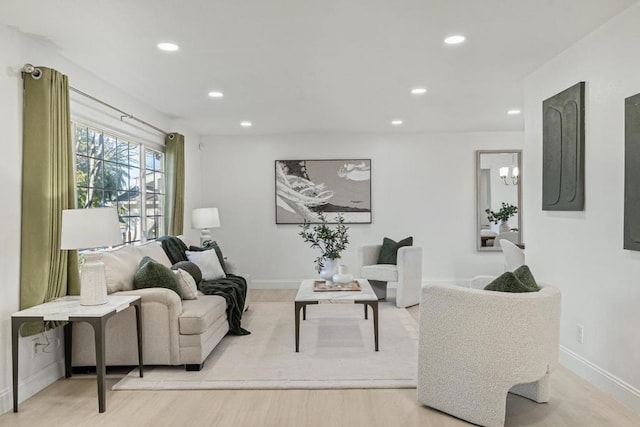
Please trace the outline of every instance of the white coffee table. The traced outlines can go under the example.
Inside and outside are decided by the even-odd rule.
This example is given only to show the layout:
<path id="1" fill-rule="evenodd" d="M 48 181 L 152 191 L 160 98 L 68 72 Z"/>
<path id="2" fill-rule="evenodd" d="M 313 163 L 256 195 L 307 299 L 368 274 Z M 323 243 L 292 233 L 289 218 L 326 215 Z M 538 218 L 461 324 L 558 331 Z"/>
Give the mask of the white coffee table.
<path id="1" fill-rule="evenodd" d="M 368 306 L 371 306 L 373 312 L 374 334 L 375 351 L 378 351 L 378 299 L 369 282 L 365 279 L 356 279 L 362 289 L 359 291 L 328 291 L 318 292 L 314 291 L 314 281 L 318 279 L 310 279 L 302 281 L 295 299 L 295 344 L 296 352 L 299 352 L 300 320 L 300 311 L 302 308 L 303 316 L 303 320 L 306 320 L 306 306 L 311 304 L 334 303 L 354 303 L 363 304 L 364 308 L 364 318 L 368 319 Z"/>

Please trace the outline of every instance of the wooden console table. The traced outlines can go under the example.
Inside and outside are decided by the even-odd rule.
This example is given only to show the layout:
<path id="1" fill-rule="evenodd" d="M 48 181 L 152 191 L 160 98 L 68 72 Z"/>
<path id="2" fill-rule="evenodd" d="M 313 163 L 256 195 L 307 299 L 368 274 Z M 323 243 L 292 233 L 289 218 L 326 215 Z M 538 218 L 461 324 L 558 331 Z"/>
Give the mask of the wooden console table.
<path id="1" fill-rule="evenodd" d="M 18 365 L 19 331 L 23 323 L 35 321 L 64 321 L 68 322 L 64 327 L 65 361 L 65 377 L 70 378 L 72 373 L 71 353 L 72 339 L 71 322 L 87 322 L 93 327 L 95 336 L 96 364 L 99 410 L 100 414 L 105 412 L 105 375 L 106 371 L 105 360 L 105 331 L 107 320 L 114 315 L 131 306 L 135 306 L 140 377 L 143 377 L 142 324 L 141 301 L 139 296 L 108 296 L 108 302 L 102 305 L 88 306 L 80 305 L 80 296 L 67 296 L 17 312 L 12 315 L 12 352 L 13 374 L 13 412 L 18 412 Z"/>

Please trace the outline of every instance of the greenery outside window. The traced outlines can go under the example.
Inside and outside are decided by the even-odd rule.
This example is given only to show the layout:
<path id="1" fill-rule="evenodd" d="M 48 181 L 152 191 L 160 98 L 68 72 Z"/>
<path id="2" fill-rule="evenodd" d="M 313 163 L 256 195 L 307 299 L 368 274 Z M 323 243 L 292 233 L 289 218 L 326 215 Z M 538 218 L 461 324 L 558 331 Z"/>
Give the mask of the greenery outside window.
<path id="1" fill-rule="evenodd" d="M 76 183 L 78 208 L 107 207 L 117 207 L 123 243 L 130 243 L 154 239 L 163 234 L 165 193 L 164 153 L 141 144 L 94 127 L 74 122 L 74 135 L 76 158 Z"/>

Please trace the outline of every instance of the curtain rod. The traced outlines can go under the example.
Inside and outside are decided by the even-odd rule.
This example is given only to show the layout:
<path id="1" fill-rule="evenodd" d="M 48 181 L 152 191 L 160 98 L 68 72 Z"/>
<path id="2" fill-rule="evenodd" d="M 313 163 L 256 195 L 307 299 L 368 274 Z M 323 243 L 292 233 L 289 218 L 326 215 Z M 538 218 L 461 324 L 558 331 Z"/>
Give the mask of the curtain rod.
<path id="1" fill-rule="evenodd" d="M 97 98 L 71 86 L 69 86 L 70 91 L 74 92 L 91 100 L 102 105 L 120 113 L 121 114 L 120 118 L 121 122 L 125 118 L 134 120 L 167 136 L 171 134 L 147 122 L 132 115 Z M 31 75 L 35 79 L 39 79 L 42 75 L 42 71 L 30 64 L 26 64 L 22 69 L 23 72 Z"/>

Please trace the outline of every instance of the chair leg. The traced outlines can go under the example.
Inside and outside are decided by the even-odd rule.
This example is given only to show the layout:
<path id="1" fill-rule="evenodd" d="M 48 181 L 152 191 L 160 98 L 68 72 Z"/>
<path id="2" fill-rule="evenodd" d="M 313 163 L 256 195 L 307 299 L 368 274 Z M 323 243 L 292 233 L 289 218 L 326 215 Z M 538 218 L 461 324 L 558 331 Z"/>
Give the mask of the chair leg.
<path id="1" fill-rule="evenodd" d="M 387 282 L 385 281 L 372 280 L 368 280 L 374 292 L 378 298 L 378 300 L 386 300 L 387 296 Z"/>
<path id="2" fill-rule="evenodd" d="M 534 382 L 521 384 L 516 385 L 510 389 L 510 393 L 522 396 L 538 403 L 545 403 L 549 401 L 550 395 L 550 374 L 547 374 L 539 380 Z"/>

